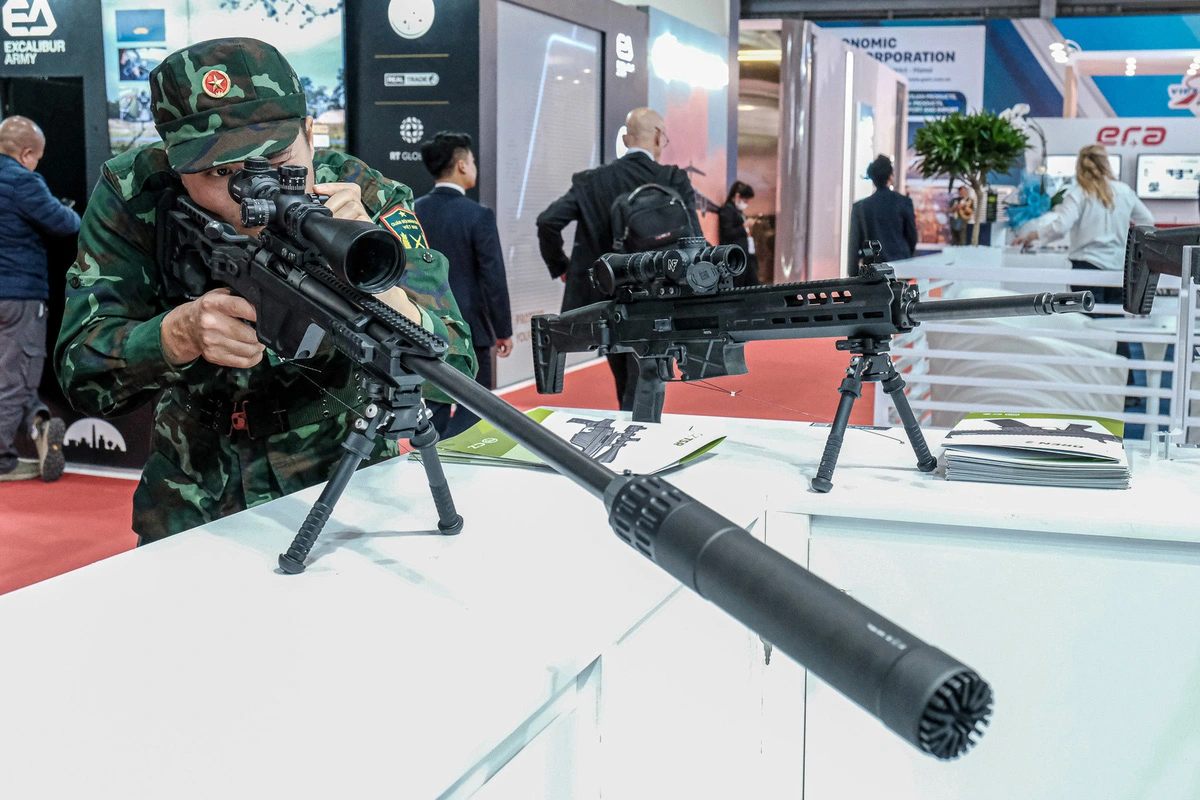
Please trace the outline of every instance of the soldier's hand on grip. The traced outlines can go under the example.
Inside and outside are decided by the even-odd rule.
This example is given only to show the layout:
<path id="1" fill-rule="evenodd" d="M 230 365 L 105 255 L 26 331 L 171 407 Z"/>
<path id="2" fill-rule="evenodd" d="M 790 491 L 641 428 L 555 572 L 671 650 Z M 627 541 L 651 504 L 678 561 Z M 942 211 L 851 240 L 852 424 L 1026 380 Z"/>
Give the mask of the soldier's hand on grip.
<path id="1" fill-rule="evenodd" d="M 254 328 L 248 323 L 256 321 L 256 310 L 246 299 L 232 295 L 224 288 L 210 291 L 195 300 L 178 306 L 164 317 L 161 336 L 163 351 L 169 361 L 176 364 L 184 364 L 201 357 L 214 365 L 238 368 L 250 368 L 260 362 L 265 348 L 258 340 Z"/>

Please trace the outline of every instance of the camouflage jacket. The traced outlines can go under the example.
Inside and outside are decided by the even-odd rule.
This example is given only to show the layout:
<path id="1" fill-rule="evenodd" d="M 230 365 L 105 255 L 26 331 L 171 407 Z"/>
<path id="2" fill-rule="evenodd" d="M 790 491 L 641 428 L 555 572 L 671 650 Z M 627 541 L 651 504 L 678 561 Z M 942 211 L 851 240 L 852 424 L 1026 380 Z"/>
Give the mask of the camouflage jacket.
<path id="1" fill-rule="evenodd" d="M 129 412 L 162 392 L 156 408 L 151 454 L 134 497 L 133 527 L 145 543 L 325 481 L 344 451 L 341 446 L 362 403 L 338 404 L 323 389 L 339 390 L 353 384 L 352 363 L 326 344 L 306 362 L 283 363 L 269 350 L 253 369 L 220 368 L 201 359 L 179 367 L 166 362 L 160 340 L 161 321 L 173 304 L 163 299 L 161 276 L 156 260 L 156 207 L 165 190 L 183 191 L 160 143 L 131 151 L 106 163 L 83 218 L 77 260 L 68 273 L 64 320 L 54 356 L 60 385 L 76 409 L 89 415 L 108 416 Z M 405 240 L 409 262 L 402 283 L 436 333 L 451 344 L 447 361 L 469 375 L 476 369 L 470 335 L 448 286 L 446 258 L 427 248 L 411 209 L 412 192 L 345 154 L 324 150 L 314 156 L 315 183 L 346 181 L 360 184 L 365 210 Z M 188 411 L 195 406 L 240 408 L 280 397 L 289 418 L 319 420 L 278 434 L 252 439 L 239 432 L 218 433 Z M 379 439 L 372 461 L 396 454 L 396 445 Z M 449 399 L 427 386 L 427 398 Z"/>

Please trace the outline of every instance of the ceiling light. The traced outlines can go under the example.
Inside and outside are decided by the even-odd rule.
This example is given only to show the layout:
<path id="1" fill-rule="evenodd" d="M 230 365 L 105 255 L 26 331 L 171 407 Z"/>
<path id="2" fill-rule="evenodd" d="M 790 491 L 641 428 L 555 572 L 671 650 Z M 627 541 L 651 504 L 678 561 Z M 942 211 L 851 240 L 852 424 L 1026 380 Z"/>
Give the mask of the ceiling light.
<path id="1" fill-rule="evenodd" d="M 1049 45 L 1049 49 L 1052 51 L 1060 51 L 1064 49 L 1065 45 L 1060 42 L 1054 42 Z"/>
<path id="2" fill-rule="evenodd" d="M 1197 74 L 1197 68 L 1193 67 L 1188 69 L 1186 74 L 1189 76 L 1193 76 Z"/>
<path id="3" fill-rule="evenodd" d="M 582 71 L 586 74 L 590 74 L 591 70 L 590 68 L 586 68 Z"/>
<path id="4" fill-rule="evenodd" d="M 1136 64 L 1137 59 L 1136 58 L 1131 56 L 1126 59 L 1126 63 L 1129 64 Z"/>
<path id="5" fill-rule="evenodd" d="M 580 84 L 580 80 L 578 79 L 576 79 L 572 82 L 575 84 Z"/>
<path id="6" fill-rule="evenodd" d="M 562 75 L 558 75 L 557 77 L 556 75 L 556 80 L 560 80 L 559 81 L 563 80 L 563 76 Z"/>
<path id="7" fill-rule="evenodd" d="M 778 49 L 756 49 L 754 50 L 740 50 L 738 53 L 738 62 L 777 62 L 781 61 L 782 50 Z"/>

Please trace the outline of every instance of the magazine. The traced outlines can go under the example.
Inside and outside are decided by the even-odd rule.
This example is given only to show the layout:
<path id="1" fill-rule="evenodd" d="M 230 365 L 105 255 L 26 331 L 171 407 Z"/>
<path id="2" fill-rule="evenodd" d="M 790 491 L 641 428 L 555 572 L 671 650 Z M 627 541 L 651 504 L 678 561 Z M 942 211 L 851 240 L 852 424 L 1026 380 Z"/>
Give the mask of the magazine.
<path id="1" fill-rule="evenodd" d="M 585 454 L 618 473 L 628 470 L 636 474 L 652 474 L 687 462 L 715 448 L 725 437 L 716 437 L 685 422 L 642 423 L 618 420 L 613 412 L 601 411 L 570 412 L 545 408 L 536 408 L 526 412 L 527 416 L 573 445 Z M 533 467 L 547 467 L 540 458 L 486 421 L 481 421 L 467 431 L 437 444 L 437 449 L 443 461 L 454 463 L 492 464 Z"/>
<path id="2" fill-rule="evenodd" d="M 1126 489 L 1129 485 L 1129 465 L 1122 439 L 1123 423 L 1105 418 L 1073 415 L 972 413 L 951 430 L 943 443 L 946 457 L 946 477 L 950 480 L 959 480 L 1074 488 Z"/>

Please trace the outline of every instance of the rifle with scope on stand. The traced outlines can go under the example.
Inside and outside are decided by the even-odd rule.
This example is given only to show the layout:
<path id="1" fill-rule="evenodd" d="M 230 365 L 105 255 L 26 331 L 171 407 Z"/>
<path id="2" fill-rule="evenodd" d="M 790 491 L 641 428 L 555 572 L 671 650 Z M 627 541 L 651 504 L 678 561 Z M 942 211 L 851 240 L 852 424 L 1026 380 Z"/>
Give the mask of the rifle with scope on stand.
<path id="1" fill-rule="evenodd" d="M 812 488 L 819 492 L 828 492 L 850 415 L 864 382 L 880 382 L 893 401 L 923 472 L 936 466 L 903 390 L 906 385 L 894 366 L 889 352 L 892 337 L 912 330 L 923 321 L 1052 314 L 1092 310 L 1095 301 L 1091 292 L 1053 293 L 942 301 L 921 301 L 916 286 L 896 279 L 892 266 L 877 262 L 880 244 L 871 241 L 861 254 L 864 262 L 857 277 L 735 289 L 731 279 L 745 269 L 746 255 L 736 246 L 711 247 L 700 237 L 681 240 L 670 249 L 624 255 L 606 254 L 596 261 L 591 274 L 594 285 L 613 299 L 554 315 L 538 315 L 531 320 L 536 385 L 541 394 L 562 392 L 566 355 L 573 352 L 632 353 L 639 367 L 632 418 L 640 422 L 659 422 L 668 381 L 690 381 L 747 373 L 744 350 L 747 341 L 839 337 L 836 348 L 851 353 L 850 365 L 839 389 L 841 399 Z"/>
<path id="2" fill-rule="evenodd" d="M 800 567 L 713 510 L 656 476 L 618 475 L 545 429 L 442 360 L 448 345 L 371 296 L 394 285 L 403 270 L 403 252 L 395 238 L 370 223 L 334 219 L 316 196 L 305 194 L 306 172 L 301 166 L 272 169 L 265 158 L 250 158 L 230 180 L 230 194 L 240 202 L 245 226 L 265 225 L 256 237 L 241 235 L 184 196 L 160 220 L 168 227 L 159 261 L 176 282 L 196 297 L 214 283 L 224 285 L 256 306 L 258 339 L 280 355 L 300 359 L 311 356 L 326 336 L 343 355 L 362 368 L 364 388 L 373 400 L 344 445 L 347 451 L 279 565 L 284 573 L 298 573 L 343 490 L 375 437 L 409 438 L 420 451 L 445 534 L 462 528 L 433 444 L 436 440 L 420 397 L 420 385 L 426 380 L 505 432 L 604 503 L 612 529 L 621 540 L 806 667 L 923 752 L 944 760 L 959 757 L 973 745 L 992 714 L 992 690 L 974 671 Z"/>

